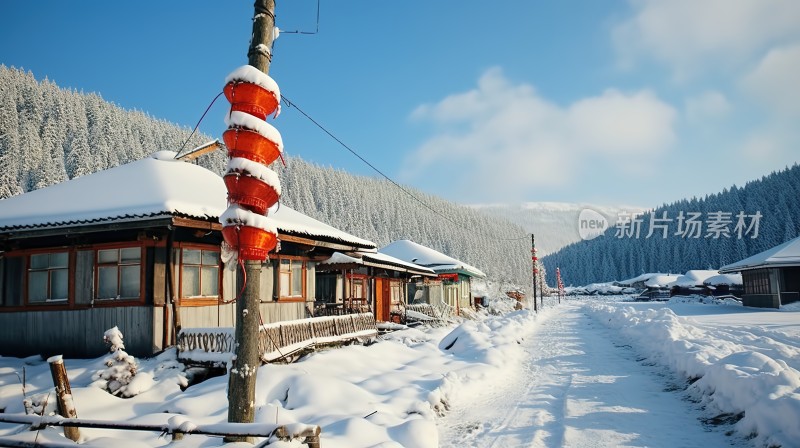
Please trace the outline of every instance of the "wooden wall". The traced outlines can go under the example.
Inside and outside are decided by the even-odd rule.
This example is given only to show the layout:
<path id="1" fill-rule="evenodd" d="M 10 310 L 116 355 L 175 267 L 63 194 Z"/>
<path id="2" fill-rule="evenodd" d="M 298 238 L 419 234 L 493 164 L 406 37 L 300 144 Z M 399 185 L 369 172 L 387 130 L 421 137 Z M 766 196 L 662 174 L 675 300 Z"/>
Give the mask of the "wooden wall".
<path id="1" fill-rule="evenodd" d="M 95 357 L 109 352 L 102 336 L 107 329 L 117 326 L 123 334 L 126 351 L 135 356 L 150 356 L 153 352 L 153 318 L 152 307 L 142 306 L 126 306 L 122 307 L 102 307 L 80 310 L 54 311 L 25 311 L 6 313 L 0 313 L 0 341 L 14 341 L 13 345 L 6 342 L 0 349 L 0 354 L 8 356 L 26 356 L 40 354 L 44 357 L 59 354 L 69 357 Z"/>

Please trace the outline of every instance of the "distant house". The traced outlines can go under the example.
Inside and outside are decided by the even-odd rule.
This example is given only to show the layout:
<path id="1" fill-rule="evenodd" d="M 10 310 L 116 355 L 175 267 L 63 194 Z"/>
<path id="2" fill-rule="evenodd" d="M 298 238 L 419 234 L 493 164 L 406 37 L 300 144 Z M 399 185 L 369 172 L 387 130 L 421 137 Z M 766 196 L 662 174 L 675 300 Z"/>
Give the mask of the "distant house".
<path id="1" fill-rule="evenodd" d="M 742 274 L 718 274 L 704 280 L 704 284 L 710 291 L 712 295 L 717 296 L 732 295 L 740 298 L 744 293 Z"/>
<path id="2" fill-rule="evenodd" d="M 330 258 L 317 264 L 316 280 L 318 306 L 321 314 L 335 314 L 363 309 L 368 309 L 373 312 L 377 321 L 386 322 L 391 320 L 401 312 L 400 306 L 406 302 L 408 283 L 413 279 L 436 278 L 437 274 L 433 270 L 381 253 L 355 253 L 349 255 L 337 252 Z"/>
<path id="3" fill-rule="evenodd" d="M 485 274 L 477 268 L 435 250 L 409 240 L 399 240 L 379 249 L 379 253 L 390 255 L 396 258 L 423 266 L 432 270 L 437 274 L 436 279 L 421 279 L 409 289 L 409 298 L 411 302 L 420 303 L 428 303 L 435 306 L 443 304 L 449 307 L 457 315 L 460 309 L 474 306 L 471 290 L 471 278 L 484 278 Z"/>
<path id="4" fill-rule="evenodd" d="M 772 248 L 737 262 L 725 266 L 720 269 L 720 274 L 741 272 L 744 286 L 744 293 L 742 297 L 743 306 L 778 308 L 783 305 L 800 300 L 800 237 L 799 237 Z"/>
<path id="5" fill-rule="evenodd" d="M 149 355 L 174 343 L 181 327 L 229 327 L 234 325 L 234 300 L 239 293 L 236 277 L 242 273 L 233 264 L 227 268 L 221 261 L 220 244 L 222 240 L 218 218 L 227 206 L 225 184 L 220 176 L 202 167 L 174 159 L 175 153 L 163 150 L 147 158 L 0 201 L 0 355 L 61 354 L 77 357 L 96 356 L 106 351 L 102 339 L 103 331 L 117 325 L 125 336 L 126 349 L 134 355 Z M 318 262 L 328 259 L 334 252 L 375 252 L 375 244 L 334 228 L 282 205 L 273 215 L 280 239 L 279 250 L 262 264 L 260 313 L 265 323 L 306 317 L 315 299 L 315 269 Z"/>
<path id="6" fill-rule="evenodd" d="M 668 274 L 656 273 L 645 273 L 630 279 L 619 281 L 613 282 L 613 286 L 627 287 L 639 289 L 646 289 L 647 287 L 646 283 L 652 278 L 659 276 L 667 275 Z"/>
<path id="7" fill-rule="evenodd" d="M 684 274 L 679 276 L 669 285 L 671 288 L 671 295 L 690 295 L 694 294 L 705 295 L 712 295 L 712 290 L 705 285 L 705 280 L 719 274 L 717 270 L 689 270 Z"/>

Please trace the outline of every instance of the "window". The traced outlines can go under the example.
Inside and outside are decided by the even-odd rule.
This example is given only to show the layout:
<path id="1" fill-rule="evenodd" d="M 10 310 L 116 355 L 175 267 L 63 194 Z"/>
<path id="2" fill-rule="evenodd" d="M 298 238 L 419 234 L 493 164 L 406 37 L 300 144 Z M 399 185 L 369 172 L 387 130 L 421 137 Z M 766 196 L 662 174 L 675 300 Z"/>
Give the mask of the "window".
<path id="1" fill-rule="evenodd" d="M 772 293 L 770 285 L 770 276 L 768 270 L 754 270 L 752 271 L 745 271 L 743 274 L 746 294 L 768 294 Z"/>
<path id="2" fill-rule="evenodd" d="M 104 249 L 97 250 L 96 276 L 97 280 L 97 299 L 138 299 L 141 295 L 141 267 L 142 251 L 140 247 Z"/>
<path id="3" fill-rule="evenodd" d="M 184 248 L 181 252 L 181 293 L 182 297 L 219 297 L 219 274 L 220 254 L 219 250 L 190 249 Z"/>
<path id="4" fill-rule="evenodd" d="M 67 252 L 59 252 L 56 253 L 32 254 L 29 259 L 28 280 L 28 303 L 66 302 L 68 298 L 69 284 L 69 257 Z"/>
<path id="5" fill-rule="evenodd" d="M 303 262 L 296 260 L 281 259 L 280 262 L 279 282 L 280 288 L 280 297 L 303 297 L 303 288 L 304 284 L 303 279 Z"/>
<path id="6" fill-rule="evenodd" d="M 401 302 L 401 294 L 402 288 L 400 282 L 394 282 L 394 281 L 390 283 L 390 297 L 392 303 L 397 303 Z"/>
<path id="7" fill-rule="evenodd" d="M 353 278 L 351 288 L 352 298 L 364 298 L 364 280 L 359 278 Z"/>

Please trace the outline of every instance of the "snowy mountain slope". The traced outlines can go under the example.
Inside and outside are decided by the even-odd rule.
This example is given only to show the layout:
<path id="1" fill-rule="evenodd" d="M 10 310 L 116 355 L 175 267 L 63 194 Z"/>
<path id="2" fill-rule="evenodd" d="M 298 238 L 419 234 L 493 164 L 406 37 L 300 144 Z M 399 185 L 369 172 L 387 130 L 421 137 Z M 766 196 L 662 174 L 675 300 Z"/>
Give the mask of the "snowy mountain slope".
<path id="1" fill-rule="evenodd" d="M 541 256 L 555 252 L 571 243 L 582 240 L 579 234 L 579 217 L 582 211 L 587 209 L 597 212 L 606 218 L 609 226 L 614 226 L 620 213 L 638 213 L 644 211 L 641 207 L 629 206 L 608 206 L 583 203 L 543 202 L 529 202 L 518 204 L 478 204 L 469 206 L 488 214 L 506 219 L 532 233 L 536 234 L 536 244 Z"/>
<path id="2" fill-rule="evenodd" d="M 541 259 L 548 270 L 553 271 L 557 265 L 567 280 L 567 284 L 579 285 L 631 278 L 646 272 L 685 272 L 692 269 L 717 269 L 776 246 L 800 235 L 800 203 L 797 199 L 800 194 L 800 165 L 796 164 L 749 182 L 742 186 L 731 186 L 718 193 L 698 198 L 685 199 L 657 207 L 652 214 L 646 212 L 635 226 L 629 223 L 624 233 L 620 231 L 627 226 L 610 227 L 604 235 L 588 241 L 578 241 Z M 694 219 L 694 226 L 689 225 L 689 219 Z"/>

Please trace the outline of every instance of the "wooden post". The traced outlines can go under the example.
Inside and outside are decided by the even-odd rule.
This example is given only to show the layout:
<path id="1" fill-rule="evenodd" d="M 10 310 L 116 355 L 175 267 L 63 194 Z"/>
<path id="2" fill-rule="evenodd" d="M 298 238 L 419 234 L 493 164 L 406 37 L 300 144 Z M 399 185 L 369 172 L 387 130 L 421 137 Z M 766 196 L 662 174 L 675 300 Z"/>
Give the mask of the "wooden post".
<path id="1" fill-rule="evenodd" d="M 532 256 L 533 274 L 533 297 L 534 311 L 538 312 L 537 291 L 537 259 L 535 245 L 535 238 L 533 234 L 531 234 L 531 241 L 532 247 L 531 252 Z"/>
<path id="2" fill-rule="evenodd" d="M 48 361 L 56 393 L 58 411 L 61 416 L 67 418 L 77 418 L 77 413 L 71 392 L 69 381 L 63 361 L 62 355 L 50 357 Z M 80 432 L 78 428 L 73 426 L 64 426 L 64 436 L 77 443 L 80 438 Z"/>
<path id="3" fill-rule="evenodd" d="M 257 371 L 260 365 L 260 356 L 258 352 L 260 285 L 260 277 L 262 262 L 257 260 L 248 260 L 243 264 L 247 280 L 243 294 L 237 302 L 236 328 L 235 335 L 237 344 L 229 375 L 228 398 L 229 402 L 228 421 L 238 423 L 254 423 L 255 412 L 254 403 Z M 271 61 L 271 53 L 275 21 L 275 0 L 255 0 L 252 32 L 252 36 L 248 51 L 248 64 L 268 75 Z M 225 442 L 241 442 L 254 443 L 254 438 L 247 436 L 225 437 Z"/>

